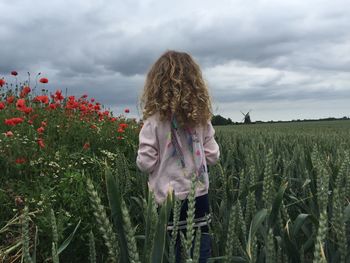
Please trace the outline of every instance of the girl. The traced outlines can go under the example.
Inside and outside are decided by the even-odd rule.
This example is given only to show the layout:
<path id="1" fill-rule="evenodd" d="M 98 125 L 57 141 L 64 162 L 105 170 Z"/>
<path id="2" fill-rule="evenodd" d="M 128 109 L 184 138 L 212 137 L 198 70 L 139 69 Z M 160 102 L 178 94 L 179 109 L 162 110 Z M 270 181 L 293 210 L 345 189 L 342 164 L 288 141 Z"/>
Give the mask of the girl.
<path id="1" fill-rule="evenodd" d="M 156 202 L 160 204 L 166 199 L 169 189 L 173 189 L 176 198 L 183 200 L 181 209 L 180 222 L 186 220 L 187 206 L 187 197 L 190 191 L 192 175 L 196 175 L 196 196 L 195 215 L 197 226 L 201 226 L 202 234 L 200 252 L 200 262 L 205 262 L 210 255 L 210 238 L 207 225 L 209 212 L 208 192 L 209 182 L 208 178 L 207 165 L 215 164 L 219 158 L 219 147 L 214 138 L 214 130 L 211 124 L 211 102 L 207 87 L 204 82 L 200 68 L 187 53 L 172 51 L 167 51 L 157 60 L 148 72 L 141 101 L 143 108 L 143 126 L 139 135 L 139 147 L 136 163 L 141 171 L 149 173 L 149 185 L 155 196 Z M 180 259 L 178 250 L 177 251 L 177 263 Z"/>

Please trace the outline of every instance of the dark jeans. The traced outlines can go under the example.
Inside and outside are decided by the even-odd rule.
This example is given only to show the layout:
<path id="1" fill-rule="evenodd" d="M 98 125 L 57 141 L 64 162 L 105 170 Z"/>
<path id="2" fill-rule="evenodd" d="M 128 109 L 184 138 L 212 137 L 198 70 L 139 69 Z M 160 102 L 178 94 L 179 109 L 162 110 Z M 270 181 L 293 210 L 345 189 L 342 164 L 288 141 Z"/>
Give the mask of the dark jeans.
<path id="1" fill-rule="evenodd" d="M 211 257 L 211 237 L 209 233 L 202 233 L 201 235 L 200 250 L 200 254 L 199 263 L 206 263 L 208 258 Z M 184 263 L 182 262 L 181 261 L 181 245 L 178 238 L 178 241 L 176 245 L 176 263 Z M 193 251 L 194 250 L 190 251 L 193 252 Z"/>

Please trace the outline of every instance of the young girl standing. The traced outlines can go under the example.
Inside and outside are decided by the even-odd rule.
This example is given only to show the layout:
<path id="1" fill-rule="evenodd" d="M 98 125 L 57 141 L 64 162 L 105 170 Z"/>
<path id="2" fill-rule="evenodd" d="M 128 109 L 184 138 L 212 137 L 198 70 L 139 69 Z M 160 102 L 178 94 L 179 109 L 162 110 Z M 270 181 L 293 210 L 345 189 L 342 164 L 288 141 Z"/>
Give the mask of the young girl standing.
<path id="1" fill-rule="evenodd" d="M 200 252 L 200 262 L 205 262 L 211 254 L 210 245 L 210 238 L 208 231 L 207 220 L 209 213 L 208 191 L 209 183 L 207 165 L 214 165 L 219 159 L 219 147 L 214 138 L 214 130 L 211 124 L 211 102 L 207 87 L 204 82 L 200 68 L 187 53 L 172 51 L 167 51 L 154 63 L 147 75 L 143 94 L 141 100 L 143 108 L 143 126 L 139 135 L 139 146 L 137 160 L 137 165 L 141 171 L 149 173 L 149 185 L 155 196 L 156 202 L 160 204 L 166 199 L 169 189 L 173 189 L 176 198 L 183 199 L 180 216 L 180 221 L 186 221 L 187 197 L 190 191 L 192 175 L 196 175 L 196 194 L 195 215 L 197 226 L 201 226 L 202 234 Z M 179 254 L 176 258 L 179 262 Z"/>

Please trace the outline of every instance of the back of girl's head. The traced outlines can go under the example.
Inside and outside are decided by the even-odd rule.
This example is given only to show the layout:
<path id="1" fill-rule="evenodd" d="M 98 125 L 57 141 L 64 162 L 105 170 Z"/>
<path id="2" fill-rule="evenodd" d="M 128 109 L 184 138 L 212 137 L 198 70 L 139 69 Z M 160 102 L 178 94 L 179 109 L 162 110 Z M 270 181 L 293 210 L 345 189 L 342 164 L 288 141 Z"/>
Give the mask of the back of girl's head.
<path id="1" fill-rule="evenodd" d="M 199 65 L 193 59 L 189 54 L 183 52 L 167 51 L 153 64 L 147 76 L 141 101 L 143 108 L 143 117 L 144 119 L 158 112 L 162 121 L 175 116 L 178 123 L 182 126 L 187 126 L 191 127 L 199 125 L 204 125 L 211 119 L 211 102 L 207 87 L 203 79 Z"/>

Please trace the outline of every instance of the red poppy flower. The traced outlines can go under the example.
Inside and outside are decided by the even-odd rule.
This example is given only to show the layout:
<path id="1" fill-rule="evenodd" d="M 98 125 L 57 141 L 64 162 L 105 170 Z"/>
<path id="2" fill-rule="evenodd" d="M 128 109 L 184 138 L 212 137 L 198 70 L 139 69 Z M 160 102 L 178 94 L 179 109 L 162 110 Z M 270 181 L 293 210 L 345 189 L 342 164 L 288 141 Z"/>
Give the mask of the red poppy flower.
<path id="1" fill-rule="evenodd" d="M 120 133 L 124 133 L 126 131 L 124 129 L 120 128 L 118 128 L 117 132 Z"/>
<path id="2" fill-rule="evenodd" d="M 7 137 L 12 137 L 14 135 L 12 131 L 7 131 L 7 132 L 3 134 Z"/>
<path id="3" fill-rule="evenodd" d="M 41 78 L 39 81 L 42 83 L 48 83 L 48 79 L 46 78 Z"/>
<path id="4" fill-rule="evenodd" d="M 49 99 L 47 95 L 39 95 L 41 96 L 37 96 L 32 100 L 35 102 L 41 102 L 47 104 L 49 103 Z"/>
<path id="5" fill-rule="evenodd" d="M 21 98 L 24 98 L 31 90 L 29 86 L 25 86 L 21 92 L 20 95 Z"/>
<path id="6" fill-rule="evenodd" d="M 17 110 L 18 109 L 20 110 L 25 107 L 25 99 L 18 99 L 16 103 Z"/>
<path id="7" fill-rule="evenodd" d="M 17 71 L 13 71 L 12 70 L 11 75 L 16 76 L 18 75 L 18 72 Z"/>
<path id="8" fill-rule="evenodd" d="M 130 111 L 127 107 L 124 111 L 125 113 L 129 113 Z"/>
<path id="9" fill-rule="evenodd" d="M 47 122 L 43 121 L 42 120 L 41 124 L 44 128 L 45 127 L 47 126 Z"/>
<path id="10" fill-rule="evenodd" d="M 0 110 L 4 109 L 5 108 L 5 104 L 2 102 L 0 102 Z"/>
<path id="11" fill-rule="evenodd" d="M 85 105 L 81 104 L 80 107 L 80 111 L 83 111 L 84 112 L 88 110 L 88 109 Z"/>
<path id="12" fill-rule="evenodd" d="M 0 79 L 0 87 L 2 87 L 6 82 L 4 79 Z"/>
<path id="13" fill-rule="evenodd" d="M 10 96 L 6 98 L 6 100 L 8 103 L 9 104 L 10 104 L 14 101 L 15 97 L 14 96 Z"/>
<path id="14" fill-rule="evenodd" d="M 27 114 L 31 113 L 33 110 L 31 107 L 24 107 L 21 111 Z"/>
<path id="15" fill-rule="evenodd" d="M 90 148 L 90 144 L 88 143 L 86 143 L 83 145 L 83 149 L 89 149 Z"/>
<path id="16" fill-rule="evenodd" d="M 61 90 L 57 90 L 55 93 L 54 100 L 56 101 L 60 101 L 64 99 L 64 98 L 61 93 L 63 92 Z"/>
<path id="17" fill-rule="evenodd" d="M 43 133 L 45 129 L 43 128 L 45 127 L 39 127 L 37 130 L 38 133 L 41 134 Z"/>
<path id="18" fill-rule="evenodd" d="M 15 162 L 17 163 L 15 164 L 22 164 L 26 162 L 26 159 L 24 158 L 17 158 Z"/>
<path id="19" fill-rule="evenodd" d="M 92 98 L 89 100 L 93 103 L 95 100 L 96 99 Z"/>
<path id="20" fill-rule="evenodd" d="M 40 148 L 44 148 L 45 146 L 45 145 L 42 138 L 39 138 L 37 141 Z"/>
<path id="21" fill-rule="evenodd" d="M 57 104 L 51 103 L 50 105 L 49 103 L 49 108 L 54 110 L 55 108 L 56 110 Z"/>
<path id="22" fill-rule="evenodd" d="M 6 125 L 13 126 L 14 126 L 18 124 L 23 122 L 23 118 L 17 117 L 9 119 L 5 119 L 5 121 L 4 121 Z"/>
<path id="23" fill-rule="evenodd" d="M 119 126 L 119 128 L 124 129 L 128 127 L 128 124 L 124 123 L 120 123 Z"/>

